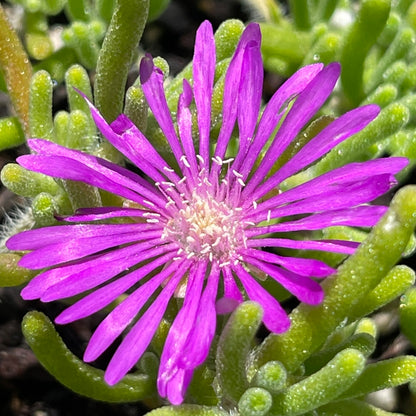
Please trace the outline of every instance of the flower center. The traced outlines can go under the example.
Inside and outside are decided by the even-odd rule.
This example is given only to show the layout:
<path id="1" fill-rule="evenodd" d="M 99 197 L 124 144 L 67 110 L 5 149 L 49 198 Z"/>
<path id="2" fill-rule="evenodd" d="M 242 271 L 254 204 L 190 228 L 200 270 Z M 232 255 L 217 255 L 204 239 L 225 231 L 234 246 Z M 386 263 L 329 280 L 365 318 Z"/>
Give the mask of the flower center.
<path id="1" fill-rule="evenodd" d="M 211 195 L 208 192 L 202 196 L 195 191 L 189 201 L 184 201 L 186 206 L 178 211 L 177 215 L 169 220 L 165 227 L 164 236 L 173 240 L 180 244 L 181 247 L 178 254 L 184 254 L 189 258 L 195 257 L 201 259 L 217 260 L 221 267 L 239 259 L 238 248 L 245 247 L 246 239 L 244 231 L 245 225 L 241 213 L 241 208 L 232 208 L 224 201 L 218 201 Z"/>

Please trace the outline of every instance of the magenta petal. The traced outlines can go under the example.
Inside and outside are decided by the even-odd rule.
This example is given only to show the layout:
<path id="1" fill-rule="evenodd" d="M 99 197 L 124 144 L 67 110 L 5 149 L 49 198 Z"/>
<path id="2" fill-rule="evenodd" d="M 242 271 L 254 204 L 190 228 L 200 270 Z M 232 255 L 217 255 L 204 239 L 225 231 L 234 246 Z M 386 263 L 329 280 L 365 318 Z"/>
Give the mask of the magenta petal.
<path id="1" fill-rule="evenodd" d="M 304 90 L 307 86 L 323 68 L 323 64 L 313 64 L 300 69 L 287 80 L 275 93 L 266 106 L 262 116 L 251 146 L 242 165 L 234 167 L 242 173 L 244 181 L 246 179 L 258 156 L 286 111 L 289 104 L 300 92 Z"/>
<path id="2" fill-rule="evenodd" d="M 170 381 L 180 369 L 178 366 L 178 359 L 182 356 L 184 347 L 188 340 L 189 335 L 194 325 L 200 301 L 202 289 L 205 278 L 205 274 L 207 267 L 207 262 L 202 262 L 190 271 L 187 286 L 184 302 L 182 307 L 172 324 L 165 343 L 161 357 L 158 380 L 158 391 L 165 398 L 167 394 L 167 385 Z"/>
<path id="3" fill-rule="evenodd" d="M 241 37 L 226 73 L 225 80 L 223 102 L 223 120 L 216 147 L 214 157 L 223 159 L 237 118 L 238 110 L 238 93 L 240 87 L 244 54 L 245 50 L 250 46 L 260 43 L 261 35 L 258 25 L 254 24 L 249 24 L 244 31 Z M 213 164 L 211 176 L 213 178 L 217 176 L 220 168 L 218 164 Z"/>
<path id="4" fill-rule="evenodd" d="M 286 232 L 308 230 L 319 230 L 327 227 L 345 225 L 343 226 L 372 227 L 377 223 L 389 207 L 373 205 L 375 206 L 361 206 L 331 211 L 310 215 L 298 220 L 283 222 L 269 226 L 252 228 L 246 231 L 246 236 L 255 236 L 277 232 Z"/>
<path id="5" fill-rule="evenodd" d="M 89 221 L 94 221 L 113 218 L 126 217 L 146 217 L 149 211 L 133 208 L 122 208 L 118 207 L 104 206 L 106 207 L 87 208 L 83 208 L 77 209 L 74 215 L 70 216 L 65 216 L 55 217 L 62 221 L 74 222 Z"/>
<path id="6" fill-rule="evenodd" d="M 142 59 L 140 67 L 140 73 L 142 88 L 145 96 L 150 108 L 152 111 L 167 140 L 178 163 L 183 155 L 183 153 L 180 145 L 166 100 L 163 84 L 163 74 L 161 70 L 153 66 L 152 58 L 147 56 Z M 149 68 L 152 68 L 150 74 L 149 73 Z"/>
<path id="7" fill-rule="evenodd" d="M 98 327 L 92 336 L 84 354 L 84 361 L 88 362 L 93 361 L 105 351 L 130 323 L 153 294 L 156 290 L 181 264 L 175 262 L 144 284 L 131 294 L 111 312 L 107 316 Z M 179 272 L 180 277 L 187 271 L 183 269 L 183 273 L 177 271 L 176 276 Z M 177 282 L 178 279 L 171 278 L 169 282 Z"/>
<path id="8" fill-rule="evenodd" d="M 42 294 L 41 299 L 44 302 L 48 302 L 74 296 L 94 288 L 110 279 L 120 273 L 127 270 L 141 262 L 177 249 L 176 244 L 170 244 L 158 246 L 154 241 L 150 240 L 135 246 L 135 252 L 133 256 L 129 258 L 123 257 L 122 249 L 115 251 L 120 255 L 112 262 L 104 262 L 100 261 L 96 262 L 96 267 L 90 267 L 70 276 L 64 281 L 59 282 L 49 288 Z M 150 247 L 147 251 L 145 249 Z"/>
<path id="9" fill-rule="evenodd" d="M 235 300 L 236 302 L 240 303 L 243 301 L 243 297 L 240 290 L 237 285 L 233 276 L 230 268 L 225 266 L 222 270 L 223 279 L 224 285 L 224 295 L 226 298 L 230 298 Z"/>
<path id="10" fill-rule="evenodd" d="M 353 254 L 360 243 L 355 242 L 336 240 L 338 241 L 320 240 L 295 240 L 280 238 L 264 238 L 260 239 L 251 239 L 247 241 L 247 247 L 277 247 L 304 250 L 313 250 L 324 251 L 347 254 Z"/>
<path id="11" fill-rule="evenodd" d="M 238 93 L 238 112 L 237 117 L 239 129 L 239 142 L 240 147 L 239 151 L 245 151 L 250 139 L 253 137 L 256 126 L 261 103 L 263 79 L 263 67 L 260 49 L 261 36 L 258 34 L 256 41 L 252 41 L 244 52 L 242 64 L 242 71 L 241 80 Z"/>
<path id="12" fill-rule="evenodd" d="M 266 210 L 270 208 L 318 195 L 323 193 L 325 189 L 329 190 L 336 186 L 342 190 L 342 185 L 355 184 L 368 178 L 373 178 L 377 176 L 389 174 L 395 174 L 408 165 L 408 159 L 401 157 L 391 157 L 380 159 L 372 160 L 360 163 L 352 163 L 342 167 L 333 170 L 279 194 L 276 196 L 268 199 L 258 205 L 255 211 Z M 252 204 L 247 201 L 247 206 Z"/>
<path id="13" fill-rule="evenodd" d="M 341 116 L 324 129 L 314 138 L 308 143 L 284 165 L 269 179 L 265 183 L 258 187 L 253 195 L 254 200 L 266 194 L 272 189 L 276 187 L 276 183 L 280 183 L 290 176 L 298 172 L 321 157 L 337 145 L 354 134 L 361 130 L 373 120 L 379 114 L 379 107 L 372 105 L 357 108 Z"/>
<path id="14" fill-rule="evenodd" d="M 49 245 L 59 243 L 66 239 L 68 240 L 81 238 L 96 237 L 107 235 L 115 235 L 155 229 L 155 225 L 147 224 L 78 224 L 74 225 L 67 225 L 47 227 L 25 231 L 15 235 L 10 238 L 7 243 L 7 249 L 20 251 L 25 250 L 34 250 Z"/>
<path id="15" fill-rule="evenodd" d="M 333 63 L 323 68 L 301 93 L 289 111 L 278 131 L 272 143 L 266 153 L 259 166 L 254 173 L 243 192 L 244 196 L 249 195 L 264 179 L 278 158 L 300 131 L 301 129 L 324 103 L 335 85 L 340 73 L 340 67 L 338 63 Z"/>
<path id="16" fill-rule="evenodd" d="M 213 31 L 211 25 L 208 21 L 204 21 L 200 26 L 197 32 L 195 43 L 193 65 L 193 86 L 197 115 L 198 124 L 200 139 L 199 153 L 202 157 L 207 169 L 209 160 L 210 126 L 211 128 L 211 103 L 215 71 L 216 55 Z"/>
<path id="17" fill-rule="evenodd" d="M 144 171 L 154 180 L 162 180 L 156 172 L 155 166 L 161 171 L 166 163 L 136 126 L 123 113 L 109 125 L 99 112 L 88 99 L 84 94 L 80 92 L 88 104 L 94 121 L 101 132 L 109 141 L 113 146 Z"/>
<path id="18" fill-rule="evenodd" d="M 21 293 L 22 297 L 26 299 L 34 299 L 42 297 L 48 289 L 63 282 L 65 287 L 69 279 L 74 280 L 82 280 L 81 285 L 93 285 L 89 288 L 95 287 L 94 280 L 98 278 L 103 279 L 110 278 L 125 270 L 132 265 L 139 263 L 137 256 L 142 252 L 144 247 L 148 246 L 148 242 L 141 243 L 118 249 L 100 255 L 90 256 L 86 259 L 63 266 L 48 270 L 38 275 L 30 281 Z"/>
<path id="19" fill-rule="evenodd" d="M 196 320 L 188 337 L 188 341 L 180 358 L 179 366 L 185 369 L 192 370 L 204 362 L 208 355 L 211 344 L 215 334 L 216 324 L 216 316 L 215 303 L 218 287 L 220 272 L 219 268 L 215 262 L 212 266 L 211 272 L 208 278 L 207 284 L 200 300 Z"/>
<path id="20" fill-rule="evenodd" d="M 308 277 L 288 271 L 256 259 L 250 258 L 249 262 L 266 273 L 278 282 L 301 301 L 313 305 L 321 303 L 323 299 L 324 295 L 323 289 L 321 287 L 318 283 Z"/>
<path id="21" fill-rule="evenodd" d="M 166 264 L 173 259 L 176 253 L 168 253 L 148 263 L 135 271 L 115 280 L 115 281 L 92 292 L 63 311 L 55 320 L 56 323 L 61 324 L 66 324 L 85 317 L 89 316 L 107 306 L 139 281 L 157 268 Z"/>
<path id="22" fill-rule="evenodd" d="M 57 178 L 66 179 L 83 182 L 124 197 L 145 206 L 149 205 L 144 201 L 147 199 L 163 208 L 167 201 L 160 197 L 155 190 L 151 190 L 142 184 L 143 180 L 141 178 L 133 180 L 126 176 L 119 173 L 119 167 L 113 170 L 107 168 L 104 163 L 108 165 L 109 162 L 100 163 L 100 160 L 96 164 L 91 159 L 91 166 L 77 160 L 63 156 L 28 155 L 19 157 L 17 160 L 20 165 L 30 170 Z"/>
<path id="23" fill-rule="evenodd" d="M 187 271 L 189 267 L 189 263 L 184 263 L 177 265 L 177 269 L 162 291 L 143 315 L 127 334 L 116 351 L 109 364 L 105 373 L 105 380 L 109 385 L 113 385 L 120 381 L 124 376 L 138 361 L 148 346 L 154 334 L 157 329 L 164 314 L 169 301 L 173 295 L 176 288 L 180 280 Z"/>
<path id="24" fill-rule="evenodd" d="M 262 306 L 264 312 L 263 321 L 265 325 L 271 332 L 278 333 L 286 332 L 290 325 L 290 321 L 286 313 L 280 305 L 278 301 L 265 290 L 242 266 L 238 264 L 232 268 L 243 285 L 246 292 L 250 299 L 258 303 Z"/>
<path id="25" fill-rule="evenodd" d="M 187 388 L 192 378 L 193 371 L 186 371 L 188 370 L 179 369 L 175 375 L 167 384 L 166 395 L 161 397 L 165 397 L 174 405 L 179 405 L 183 402 Z"/>
<path id="26" fill-rule="evenodd" d="M 134 232 L 117 235 L 107 235 L 94 237 L 80 238 L 46 246 L 31 252 L 23 256 L 19 263 L 23 267 L 31 269 L 39 269 L 52 266 L 61 263 L 79 259 L 99 252 L 106 249 L 129 243 L 136 242 L 146 239 L 153 239 L 161 236 L 161 230 L 156 231 Z"/>
<path id="27" fill-rule="evenodd" d="M 316 195 L 294 202 L 290 204 L 267 211 L 258 209 L 259 212 L 249 217 L 254 222 L 264 221 L 268 218 L 279 218 L 291 215 L 304 214 L 329 210 L 336 210 L 351 207 L 372 201 L 386 192 L 396 183 L 392 175 L 386 174 L 366 179 L 355 183 L 342 185 L 334 185 L 325 189 L 316 190 Z"/>
<path id="28" fill-rule="evenodd" d="M 183 85 L 183 91 L 179 98 L 178 103 L 177 121 L 179 134 L 181 139 L 181 141 L 186 157 L 181 159 L 182 169 L 185 173 L 188 167 L 192 173 L 192 177 L 188 178 L 193 182 L 190 183 L 194 184 L 198 176 L 198 170 L 196 157 L 194 144 L 192 134 L 192 114 L 189 107 L 192 100 L 192 89 L 188 82 L 184 78 Z"/>
<path id="29" fill-rule="evenodd" d="M 287 257 L 278 255 L 260 250 L 246 249 L 243 254 L 248 255 L 247 262 L 251 262 L 258 259 L 264 262 L 276 264 L 283 267 L 288 270 L 302 276 L 315 277 L 325 277 L 335 273 L 336 270 L 319 260 L 296 257 Z"/>

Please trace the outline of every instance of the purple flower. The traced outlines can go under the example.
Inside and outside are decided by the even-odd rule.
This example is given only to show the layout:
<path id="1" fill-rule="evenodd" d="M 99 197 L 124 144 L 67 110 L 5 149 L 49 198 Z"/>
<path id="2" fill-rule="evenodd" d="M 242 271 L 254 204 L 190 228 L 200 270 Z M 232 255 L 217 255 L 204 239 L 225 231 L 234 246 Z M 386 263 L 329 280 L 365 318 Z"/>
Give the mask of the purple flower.
<path id="1" fill-rule="evenodd" d="M 405 158 L 388 158 L 346 165 L 286 191 L 278 191 L 281 183 L 317 160 L 339 143 L 365 127 L 380 112 L 377 106 L 369 105 L 350 111 L 325 128 L 274 173 L 270 173 L 277 160 L 329 96 L 339 76 L 340 66 L 336 62 L 327 66 L 316 64 L 302 68 L 283 84 L 270 100 L 259 120 L 263 77 L 259 25 L 251 24 L 245 29 L 226 74 L 223 101 L 222 125 L 215 147 L 210 140 L 211 104 L 215 66 L 215 47 L 211 24 L 204 22 L 197 32 L 193 68 L 193 87 L 185 79 L 179 100 L 175 127 L 165 99 L 162 74 L 149 57 L 142 59 L 140 71 L 142 87 L 148 103 L 167 140 L 177 164 L 170 167 L 135 125 L 123 113 L 110 126 L 90 103 L 92 116 L 101 133 L 142 172 L 142 176 L 102 159 L 43 140 L 30 140 L 29 145 L 36 154 L 19 157 L 18 163 L 25 168 L 57 178 L 80 181 L 118 195 L 128 201 L 125 206 L 84 208 L 64 220 L 70 224 L 25 231 L 9 239 L 7 245 L 10 250 L 28 250 L 19 265 L 31 269 L 45 269 L 22 290 L 22 297 L 46 302 L 85 294 L 56 318 L 57 323 L 64 324 L 86 317 L 102 309 L 128 291 L 129 295 L 106 316 L 93 335 L 85 352 L 84 361 L 91 362 L 101 355 L 141 312 L 140 318 L 129 329 L 108 365 L 104 379 L 114 385 L 133 367 L 149 345 L 172 296 L 184 297 L 183 304 L 170 328 L 161 358 L 158 382 L 159 393 L 173 404 L 181 403 L 195 368 L 206 360 L 215 333 L 217 313 L 228 313 L 246 297 L 259 303 L 264 309 L 263 322 L 270 331 L 281 334 L 291 324 L 283 308 L 262 286 L 256 276 L 266 275 L 278 282 L 302 302 L 317 304 L 323 300 L 323 289 L 314 279 L 331 275 L 335 270 L 319 260 L 278 255 L 274 248 L 316 250 L 352 254 L 359 243 L 349 241 L 292 239 L 283 233 L 316 230 L 335 225 L 371 227 L 380 219 L 387 207 L 366 205 L 395 185 L 394 175 L 408 163 Z M 238 149 L 235 155 L 229 155 L 229 145 L 236 123 L 238 127 Z M 192 125 L 191 102 L 196 106 L 197 127 Z"/>

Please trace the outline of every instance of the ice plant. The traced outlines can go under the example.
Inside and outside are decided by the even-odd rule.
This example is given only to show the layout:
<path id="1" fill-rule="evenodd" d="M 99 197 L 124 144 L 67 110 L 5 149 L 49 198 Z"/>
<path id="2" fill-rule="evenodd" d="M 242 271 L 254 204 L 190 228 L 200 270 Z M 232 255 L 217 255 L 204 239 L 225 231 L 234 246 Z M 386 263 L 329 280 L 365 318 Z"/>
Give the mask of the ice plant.
<path id="1" fill-rule="evenodd" d="M 132 324 L 108 365 L 105 380 L 114 385 L 133 367 L 149 345 L 172 297 L 183 297 L 183 303 L 169 330 L 161 358 L 157 390 L 173 404 L 181 404 L 195 368 L 206 360 L 215 333 L 217 313 L 227 313 L 245 298 L 258 302 L 264 309 L 263 322 L 270 331 L 280 333 L 288 329 L 290 322 L 283 308 L 262 286 L 259 275 L 274 279 L 304 303 L 319 304 L 324 292 L 316 279 L 331 275 L 335 270 L 320 260 L 281 256 L 275 248 L 318 250 L 348 254 L 353 253 L 359 243 L 336 240 L 293 239 L 280 233 L 317 230 L 336 225 L 371 227 L 379 220 L 387 207 L 366 204 L 388 191 L 395 183 L 394 175 L 408 163 L 405 158 L 387 158 L 346 165 L 285 191 L 278 188 L 284 180 L 307 167 L 341 142 L 362 129 L 378 115 L 378 106 L 369 105 L 350 111 L 327 126 L 276 171 L 271 173 L 276 161 L 327 99 L 339 77 L 340 67 L 336 62 L 327 66 L 316 64 L 302 68 L 286 81 L 269 101 L 258 122 L 261 103 L 263 69 L 260 51 L 260 32 L 257 23 L 247 26 L 235 51 L 225 78 L 221 129 L 215 147 L 210 137 L 211 105 L 215 67 L 215 47 L 211 24 L 204 22 L 197 32 L 193 65 L 193 86 L 184 80 L 174 126 L 165 98 L 162 73 L 148 56 L 142 60 L 140 71 L 142 87 L 149 106 L 166 138 L 176 162 L 175 166 L 168 165 L 138 128 L 123 114 L 109 125 L 90 102 L 93 119 L 103 135 L 141 171 L 142 176 L 102 159 L 43 140 L 30 140 L 29 144 L 34 153 L 17 159 L 22 167 L 54 177 L 83 182 L 120 196 L 127 202 L 122 206 L 85 208 L 62 220 L 70 224 L 25 231 L 9 239 L 7 245 L 10 250 L 31 251 L 23 256 L 20 265 L 30 269 L 45 269 L 22 290 L 22 297 L 46 302 L 85 294 L 56 318 L 57 323 L 64 324 L 86 317 L 102 309 L 126 292 L 128 296 L 106 316 L 94 333 L 85 352 L 84 361 L 94 361 Z M 238 127 L 238 149 L 235 155 L 228 154 L 236 123 Z M 195 105 L 197 127 L 193 126 L 192 109 Z M 143 308 L 151 298 L 150 306 Z"/>

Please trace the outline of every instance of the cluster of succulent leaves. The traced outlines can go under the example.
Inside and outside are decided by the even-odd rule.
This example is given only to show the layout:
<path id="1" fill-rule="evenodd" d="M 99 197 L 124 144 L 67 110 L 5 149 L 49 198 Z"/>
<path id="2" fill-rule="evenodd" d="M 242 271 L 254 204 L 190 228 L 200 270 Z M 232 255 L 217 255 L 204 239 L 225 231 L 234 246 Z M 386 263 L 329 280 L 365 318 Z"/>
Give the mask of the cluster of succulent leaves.
<path id="1" fill-rule="evenodd" d="M 162 323 L 148 351 L 137 365 L 137 370 L 111 388 L 103 380 L 103 372 L 84 363 L 69 351 L 46 316 L 36 311 L 27 314 L 21 324 L 26 340 L 44 367 L 63 384 L 77 393 L 99 400 L 114 402 L 144 401 L 155 415 L 220 415 L 239 412 L 242 416 L 285 415 L 386 415 L 393 414 L 368 404 L 364 398 L 368 393 L 410 382 L 411 391 L 416 391 L 416 356 L 409 355 L 378 361 L 371 358 L 378 336 L 376 322 L 367 315 L 400 298 L 399 314 L 402 331 L 416 347 L 416 305 L 415 272 L 407 266 L 396 265 L 403 255 L 411 255 L 416 244 L 413 234 L 416 223 L 416 186 L 404 186 L 397 192 L 386 215 L 370 233 L 346 227 L 331 227 L 315 237 L 363 240 L 355 254 L 347 259 L 334 254 L 320 253 L 321 259 L 338 268 L 337 274 L 323 283 L 326 295 L 322 304 L 314 307 L 301 304 L 291 312 L 291 328 L 283 335 L 270 334 L 260 341 L 256 336 L 263 314 L 257 303 L 245 302 L 225 322 L 219 321 L 218 337 L 207 362 L 197 370 L 188 391 L 187 405 L 161 407 L 156 391 L 158 361 L 176 304 Z M 83 91 L 95 104 L 109 122 L 124 111 L 168 160 L 171 156 L 165 140 L 147 107 L 138 80 L 124 93 L 128 71 L 138 62 L 137 46 L 149 16 L 149 0 L 12 0 L 24 9 L 23 45 L 0 7 L 0 64 L 2 71 L 2 87 L 10 96 L 16 115 L 0 120 L 0 149 L 6 149 L 23 143 L 26 137 L 40 137 L 123 164 L 123 159 L 98 133 L 85 104 L 73 87 Z M 284 78 L 304 64 L 318 61 L 326 63 L 337 60 L 342 64 L 341 82 L 331 100 L 321 111 L 320 116 L 283 155 L 276 165 L 276 169 L 336 116 L 360 104 L 373 102 L 381 106 L 381 114 L 372 124 L 332 151 L 315 165 L 286 181 L 284 187 L 289 188 L 348 162 L 366 160 L 388 154 L 408 157 L 411 165 L 399 178 L 402 182 L 416 163 L 416 4 L 408 0 L 399 0 L 392 5 L 389 0 L 295 0 L 289 1 L 289 13 L 284 13 L 283 6 L 271 0 L 245 0 L 261 23 L 263 37 L 262 50 L 266 68 Z M 53 179 L 24 169 L 16 164 L 9 164 L 2 170 L 1 181 L 13 192 L 27 198 L 27 205 L 4 231 L 10 234 L 29 227 L 40 227 L 57 223 L 55 213 L 68 214 L 80 207 L 122 204 L 117 197 L 80 183 Z M 213 100 L 212 135 L 214 143 L 220 125 L 224 74 L 244 26 L 239 20 L 224 21 L 216 32 L 217 62 Z M 9 253 L 3 248 L 0 254 L 0 286 L 20 286 L 33 277 L 33 272 L 17 267 L 21 253 Z M 162 58 L 155 58 L 155 64 L 165 72 L 168 104 L 174 117 L 183 78 L 191 79 L 192 62 L 177 77 L 170 77 L 168 63 Z M 48 18 L 64 11 L 68 23 L 61 33 L 62 47 L 54 50 Z M 53 86 L 65 81 L 68 100 L 68 111 L 52 112 Z M 167 1 L 150 1 L 151 18 L 155 17 L 167 6 Z M 288 295 L 279 289 L 275 294 L 281 301 Z M 94 73 L 94 95 L 89 78 Z"/>

